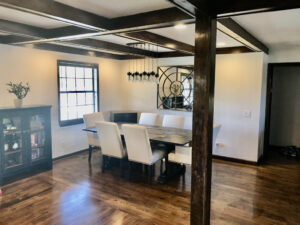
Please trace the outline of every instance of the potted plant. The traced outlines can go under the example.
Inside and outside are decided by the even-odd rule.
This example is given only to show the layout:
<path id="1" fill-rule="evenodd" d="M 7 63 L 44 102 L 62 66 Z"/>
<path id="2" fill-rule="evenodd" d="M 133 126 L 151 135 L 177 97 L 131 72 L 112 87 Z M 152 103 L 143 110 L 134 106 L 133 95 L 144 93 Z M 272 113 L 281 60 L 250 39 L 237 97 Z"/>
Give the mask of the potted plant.
<path id="1" fill-rule="evenodd" d="M 8 92 L 16 95 L 17 99 L 14 100 L 14 103 L 17 108 L 18 108 L 22 107 L 23 101 L 23 100 L 27 95 L 30 90 L 30 87 L 28 83 L 27 82 L 25 86 L 22 82 L 18 83 L 14 83 L 10 82 L 6 85 L 9 87 Z"/>

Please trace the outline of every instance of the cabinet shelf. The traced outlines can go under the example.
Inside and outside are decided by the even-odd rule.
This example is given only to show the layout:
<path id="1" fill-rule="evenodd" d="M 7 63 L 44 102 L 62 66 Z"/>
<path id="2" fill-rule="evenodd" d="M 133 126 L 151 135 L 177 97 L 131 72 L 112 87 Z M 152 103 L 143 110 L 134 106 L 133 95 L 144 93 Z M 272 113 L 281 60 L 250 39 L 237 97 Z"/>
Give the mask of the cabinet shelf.
<path id="1" fill-rule="evenodd" d="M 45 147 L 45 145 L 41 145 L 37 146 L 31 147 L 32 150 L 35 150 L 40 149 Z"/>
<path id="2" fill-rule="evenodd" d="M 23 164 L 21 163 L 17 164 L 16 164 L 9 166 L 7 166 L 6 169 L 9 169 L 20 166 Z"/>
<path id="3" fill-rule="evenodd" d="M 5 151 L 5 155 L 9 155 L 22 152 L 22 149 L 19 149 L 15 150 Z"/>

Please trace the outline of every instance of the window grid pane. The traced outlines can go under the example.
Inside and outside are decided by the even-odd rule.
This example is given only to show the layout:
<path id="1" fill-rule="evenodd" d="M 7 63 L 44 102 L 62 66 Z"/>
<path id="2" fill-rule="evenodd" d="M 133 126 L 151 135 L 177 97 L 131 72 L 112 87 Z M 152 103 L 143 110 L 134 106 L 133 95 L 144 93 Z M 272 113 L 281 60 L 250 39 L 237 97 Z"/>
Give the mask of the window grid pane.
<path id="1" fill-rule="evenodd" d="M 67 62 L 59 63 L 59 72 L 58 77 L 59 81 L 60 113 L 60 121 L 65 121 L 71 120 L 82 119 L 84 114 L 92 113 L 98 111 L 98 68 L 89 66 L 78 66 L 75 62 L 74 66 Z"/>

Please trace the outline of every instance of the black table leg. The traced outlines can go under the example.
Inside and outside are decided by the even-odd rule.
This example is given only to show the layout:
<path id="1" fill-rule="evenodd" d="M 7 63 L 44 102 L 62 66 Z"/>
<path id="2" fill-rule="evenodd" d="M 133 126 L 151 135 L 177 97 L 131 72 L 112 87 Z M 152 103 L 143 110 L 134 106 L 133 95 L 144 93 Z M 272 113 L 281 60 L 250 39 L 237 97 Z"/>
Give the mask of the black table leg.
<path id="1" fill-rule="evenodd" d="M 89 155 L 88 160 L 90 163 L 91 160 L 93 148 L 90 144 L 89 147 Z"/>

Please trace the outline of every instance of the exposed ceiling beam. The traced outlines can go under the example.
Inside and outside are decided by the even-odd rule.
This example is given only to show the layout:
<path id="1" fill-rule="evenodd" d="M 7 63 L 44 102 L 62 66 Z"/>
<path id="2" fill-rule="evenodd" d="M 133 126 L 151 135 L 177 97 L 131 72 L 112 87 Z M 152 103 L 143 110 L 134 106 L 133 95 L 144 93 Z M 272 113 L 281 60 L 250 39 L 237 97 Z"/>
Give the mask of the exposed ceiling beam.
<path id="1" fill-rule="evenodd" d="M 125 38 L 126 37 L 132 38 L 137 40 L 142 41 L 149 43 L 153 43 L 166 48 L 194 54 L 194 46 L 181 42 L 165 37 L 160 35 L 145 31 L 142 31 L 140 32 L 129 33 L 123 34 Z"/>
<path id="2" fill-rule="evenodd" d="M 73 47 L 67 46 L 58 45 L 56 42 L 55 44 L 49 43 L 44 43 L 40 44 L 30 45 L 31 48 L 44 50 L 60 52 L 74 54 L 88 56 L 98 57 L 114 59 L 119 59 L 117 60 L 124 59 L 129 59 L 133 57 L 129 57 L 126 55 L 120 55 L 103 52 L 99 51 L 89 50 Z M 3 44 L 8 44 L 13 40 L 24 39 L 22 40 L 30 39 L 27 37 L 21 37 L 13 35 L 8 35 L 10 36 L 1 36 L 0 39 L 0 43 Z"/>
<path id="3" fill-rule="evenodd" d="M 152 57 L 155 57 L 156 52 L 141 49 L 127 46 L 122 45 L 104 41 L 100 40 L 90 39 L 84 39 L 80 40 L 74 40 L 69 42 L 69 43 L 78 45 L 83 46 L 90 47 L 94 48 L 99 49 L 109 50 L 115 52 L 119 52 L 136 55 Z"/>
<path id="4" fill-rule="evenodd" d="M 184 12 L 194 17 L 196 13 L 196 9 L 197 9 L 195 2 L 186 0 L 169 0 L 169 2 L 173 3 L 175 6 Z"/>
<path id="5" fill-rule="evenodd" d="M 74 40 L 90 38 L 90 37 L 111 34 L 115 34 L 158 45 L 166 48 L 173 49 L 189 53 L 194 53 L 193 47 L 183 43 L 161 36 L 156 35 L 149 32 L 143 31 L 131 33 L 125 33 L 128 31 L 132 31 L 131 28 L 138 29 L 151 28 L 158 25 L 163 26 L 174 24 L 179 21 L 189 23 L 194 21 L 195 19 L 176 8 L 171 8 L 159 10 L 111 19 L 109 19 L 64 5 L 63 4 L 47 0 L 42 1 L 30 0 L 20 2 L 15 0 L 0 0 L 0 4 L 22 10 L 37 14 L 65 22 L 65 20 L 74 20 L 72 24 L 76 25 L 80 24 L 80 27 L 74 27 L 68 26 L 65 28 L 58 28 L 48 31 L 48 35 L 41 39 L 35 39 L 21 44 L 44 43 L 59 41 Z M 245 44 L 250 43 L 250 44 L 267 53 L 268 51 L 267 47 L 239 25 L 233 26 L 234 22 L 229 23 L 224 19 L 224 26 L 226 27 L 235 29 L 237 35 L 242 35 L 242 37 L 246 42 Z M 184 4 L 193 5 L 194 1 L 185 1 L 177 0 L 175 4 Z M 96 25 L 99 31 L 95 32 L 90 30 L 84 29 L 81 27 L 89 28 Z M 83 22 L 88 26 L 81 26 Z M 41 10 L 38 12 L 34 11 L 36 10 Z M 67 10 L 67 14 L 63 13 Z M 65 14 L 67 18 L 63 18 Z M 76 13 L 76 17 L 75 15 L 71 13 Z M 107 30 L 108 28 L 114 30 Z"/>
<path id="6" fill-rule="evenodd" d="M 47 32 L 46 29 L 36 27 L 28 25 L 18 23 L 0 19 L 0 30 L 7 32 L 8 34 L 31 37 L 36 38 L 40 38 L 44 37 L 45 33 Z"/>
<path id="7" fill-rule="evenodd" d="M 167 27 L 173 26 L 179 23 L 187 23 L 194 22 L 194 18 L 186 14 L 181 12 L 182 11 L 175 7 L 171 8 L 169 8 L 152 11 L 133 15 L 120 17 L 111 19 L 109 21 L 112 25 L 113 29 L 119 29 L 139 27 L 143 27 L 146 29 L 158 28 Z"/>
<path id="8" fill-rule="evenodd" d="M 22 11 L 31 13 L 56 20 L 65 23 L 84 28 L 101 31 L 106 30 L 110 30 L 115 33 L 119 30 L 122 32 L 129 32 L 162 27 L 171 26 L 179 22 L 189 22 L 194 19 L 186 14 L 182 14 L 181 11 L 176 8 L 162 9 L 118 18 L 110 19 L 91 13 L 51 0 L 28 0 L 24 1 L 14 0 L 1 0 L 0 5 Z"/>
<path id="9" fill-rule="evenodd" d="M 28 0 L 24 1 L 14 0 L 1 0 L 0 5 L 23 11 L 35 14 L 67 23 L 83 28 L 90 29 L 96 29 L 97 31 L 110 30 L 105 33 L 101 32 L 84 31 L 83 29 L 78 29 L 77 33 L 75 29 L 71 29 L 64 31 L 60 37 L 60 32 L 53 33 L 49 36 L 50 40 L 43 40 L 40 42 L 44 42 L 60 40 L 66 40 L 66 36 L 71 39 L 78 39 L 91 37 L 97 35 L 117 34 L 121 32 L 123 33 L 135 30 L 154 28 L 169 26 L 179 22 L 189 22 L 193 21 L 193 18 L 187 15 L 176 8 L 173 8 L 158 10 L 151 12 L 143 13 L 130 16 L 109 19 L 81 10 L 50 0 Z M 63 31 L 63 27 L 58 29 L 57 31 Z M 171 46 L 177 43 L 170 42 Z M 157 45 L 159 43 L 150 42 Z"/>
<path id="10" fill-rule="evenodd" d="M 231 47 L 217 48 L 216 50 L 216 54 L 234 54 L 245 53 L 256 52 L 244 46 L 240 46 L 238 47 Z"/>
<path id="11" fill-rule="evenodd" d="M 101 29 L 111 29 L 106 18 L 97 15 L 69 6 L 62 4 L 53 0 L 22 0 L 24 1 L 16 0 L 0 0 L 0 6 L 8 7 L 14 9 L 38 15 L 65 23 L 67 23 L 76 26 L 94 30 L 100 30 L 99 25 L 101 24 Z"/>
<path id="12" fill-rule="evenodd" d="M 221 19 L 218 19 L 218 22 L 229 30 L 229 32 L 223 31 L 226 33 L 233 32 L 237 37 L 238 41 L 239 41 L 246 45 L 250 47 L 253 46 L 257 49 L 255 50 L 260 50 L 268 54 L 269 50 L 267 46 L 260 41 L 245 29 L 232 19 L 230 18 L 225 18 Z M 228 34 L 231 36 L 234 36 L 232 35 Z M 244 43 L 243 42 L 244 39 Z"/>
<path id="13" fill-rule="evenodd" d="M 69 26 L 64 29 L 63 28 L 51 29 L 50 30 L 13 22 L 2 20 L 0 20 L 0 31 L 4 31 L 4 32 L 15 36 L 10 36 L 10 38 L 3 39 L 2 41 L 6 41 L 6 44 L 15 44 L 24 45 L 21 43 L 32 43 L 37 40 L 40 40 L 40 38 L 47 38 L 50 36 L 58 35 L 75 32 L 83 32 L 83 28 L 73 27 L 69 27 Z M 90 39 L 83 39 L 81 40 L 75 40 L 67 42 L 74 45 L 86 47 L 93 48 L 100 50 L 108 50 L 114 52 L 130 54 L 134 55 L 147 56 L 154 56 L 155 51 L 150 51 L 131 47 L 113 43 L 100 40 Z"/>
<path id="14" fill-rule="evenodd" d="M 300 0 L 266 0 L 252 1 L 230 0 L 218 0 L 212 1 L 208 4 L 205 3 L 208 1 L 202 0 L 168 0 L 176 6 L 182 10 L 189 13 L 189 15 L 194 16 L 197 9 L 201 10 L 208 8 L 212 15 L 217 15 L 217 17 L 222 17 L 226 16 L 226 17 L 251 13 L 255 13 L 271 11 L 292 9 L 296 8 L 300 8 Z"/>

